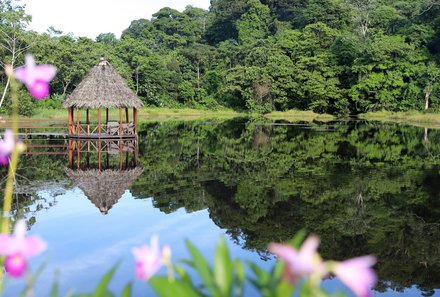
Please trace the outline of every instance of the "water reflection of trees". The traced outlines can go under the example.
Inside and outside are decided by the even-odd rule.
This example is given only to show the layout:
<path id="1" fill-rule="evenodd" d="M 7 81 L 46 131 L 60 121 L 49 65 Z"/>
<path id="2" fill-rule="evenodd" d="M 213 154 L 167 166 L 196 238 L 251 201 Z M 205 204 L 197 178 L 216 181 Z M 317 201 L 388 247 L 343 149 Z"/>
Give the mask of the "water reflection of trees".
<path id="1" fill-rule="evenodd" d="M 229 122 L 145 124 L 140 135 L 141 162 L 146 170 L 134 187 L 134 193 L 139 197 L 153 196 L 155 206 L 168 213 L 184 206 L 188 212 L 208 208 L 213 221 L 222 228 L 226 228 L 231 237 L 245 248 L 258 251 L 265 257 L 267 242 L 288 240 L 298 230 L 305 228 L 322 236 L 321 251 L 325 257 L 339 259 L 374 252 L 380 259 L 377 269 L 382 279 L 388 280 L 378 286 L 379 291 L 389 287 L 399 290 L 415 284 L 429 295 L 430 289 L 440 287 L 440 230 L 439 226 L 440 210 L 440 145 L 440 131 L 429 131 L 430 146 L 426 148 L 426 132 L 422 129 L 408 126 L 359 123 L 333 123 L 325 126 L 316 124 L 309 127 L 278 125 L 274 126 L 250 120 L 235 120 Z"/>
<path id="2" fill-rule="evenodd" d="M 63 155 L 48 155 L 22 155 L 20 158 L 15 179 L 14 190 L 11 211 L 11 219 L 14 223 L 17 219 L 26 218 L 29 228 L 35 223 L 38 213 L 49 209 L 57 204 L 57 197 L 65 193 L 65 190 L 69 188 L 70 182 L 66 180 L 63 170 L 65 159 Z M 7 167 L 0 168 L 0 175 L 2 178 L 0 185 L 0 189 L 4 187 L 4 182 L 7 175 Z M 1 195 L 0 203 L 3 203 L 3 195 Z"/>

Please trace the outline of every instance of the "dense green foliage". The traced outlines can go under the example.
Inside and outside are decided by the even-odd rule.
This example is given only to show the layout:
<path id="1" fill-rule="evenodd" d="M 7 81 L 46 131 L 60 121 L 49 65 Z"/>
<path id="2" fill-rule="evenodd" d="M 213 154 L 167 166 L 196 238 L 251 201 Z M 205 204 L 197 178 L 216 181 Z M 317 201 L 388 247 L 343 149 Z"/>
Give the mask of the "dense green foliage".
<path id="1" fill-rule="evenodd" d="M 23 62 L 23 52 L 34 52 L 38 62 L 53 63 L 60 71 L 52 85 L 53 97 L 47 107 L 56 108 L 67 93 L 72 91 L 100 56 L 104 56 L 116 67 L 139 96 L 147 105 L 156 106 L 211 108 L 226 107 L 261 112 L 276 110 L 298 109 L 339 114 L 356 113 L 383 109 L 392 111 L 429 109 L 438 110 L 440 106 L 440 71 L 438 65 L 440 57 L 440 6 L 437 0 L 324 0 L 276 0 L 212 0 L 209 11 L 189 6 L 182 12 L 166 7 L 153 14 L 151 19 L 134 20 L 119 39 L 112 33 L 102 33 L 94 40 L 66 35 L 51 27 L 44 35 L 25 30 L 30 19 L 16 0 L 8 0 L 0 3 L 0 24 L 1 36 L 0 61 L 17 65 Z M 3 89 L 6 83 L 6 76 L 1 76 Z M 12 41 L 15 51 L 10 50 Z"/>

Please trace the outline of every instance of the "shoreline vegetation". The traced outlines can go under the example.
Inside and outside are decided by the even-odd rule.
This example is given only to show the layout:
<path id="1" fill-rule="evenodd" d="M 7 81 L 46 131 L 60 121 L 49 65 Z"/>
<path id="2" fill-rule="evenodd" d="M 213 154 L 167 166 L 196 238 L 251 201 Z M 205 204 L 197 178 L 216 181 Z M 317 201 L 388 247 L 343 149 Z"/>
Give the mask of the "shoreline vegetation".
<path id="1" fill-rule="evenodd" d="M 184 108 L 169 108 L 147 107 L 139 110 L 139 121 L 158 121 L 179 120 L 186 121 L 206 119 L 229 119 L 239 117 L 255 117 L 262 116 L 271 120 L 284 120 L 290 122 L 310 122 L 314 121 L 327 122 L 337 119 L 337 116 L 326 114 L 319 114 L 312 111 L 291 110 L 285 111 L 276 111 L 262 115 L 255 113 L 235 111 L 231 109 L 207 110 Z M 378 111 L 356 115 L 362 120 L 407 124 L 417 126 L 431 128 L 440 128 L 440 113 L 427 113 L 418 111 L 400 112 Z M 35 113 L 32 117 L 20 117 L 25 121 L 36 121 L 47 120 L 59 122 L 67 121 L 67 111 L 63 109 L 37 109 Z M 110 110 L 110 117 L 115 118 L 119 117 L 119 110 Z M 0 115 L 0 122 L 11 119 L 8 115 Z M 90 110 L 91 118 L 97 117 L 97 110 Z"/>

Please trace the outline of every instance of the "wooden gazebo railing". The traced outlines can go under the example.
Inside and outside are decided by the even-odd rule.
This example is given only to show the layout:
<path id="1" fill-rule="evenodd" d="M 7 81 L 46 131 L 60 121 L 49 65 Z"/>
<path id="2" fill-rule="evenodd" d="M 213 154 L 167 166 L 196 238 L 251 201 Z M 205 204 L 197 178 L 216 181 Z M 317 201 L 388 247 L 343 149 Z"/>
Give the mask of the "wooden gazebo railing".
<path id="1" fill-rule="evenodd" d="M 109 121 L 109 110 L 107 107 L 105 121 L 101 121 L 101 108 L 98 108 L 98 117 L 97 121 L 91 122 L 90 119 L 89 109 L 86 109 L 86 117 L 85 121 L 81 119 L 81 113 L 79 108 L 68 107 L 68 131 L 69 137 L 80 138 L 131 138 L 136 137 L 137 133 L 136 127 L 137 125 L 137 109 L 133 108 L 132 122 L 130 121 L 129 112 L 129 108 L 119 108 L 119 121 Z M 125 109 L 125 122 L 123 118 L 123 109 Z"/>

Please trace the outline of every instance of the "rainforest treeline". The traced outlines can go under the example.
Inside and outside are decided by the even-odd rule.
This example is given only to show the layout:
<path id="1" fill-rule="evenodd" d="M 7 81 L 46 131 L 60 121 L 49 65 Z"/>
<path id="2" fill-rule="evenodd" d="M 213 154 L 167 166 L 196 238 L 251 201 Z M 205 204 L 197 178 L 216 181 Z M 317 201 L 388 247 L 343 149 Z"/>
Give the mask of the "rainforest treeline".
<path id="1" fill-rule="evenodd" d="M 440 110 L 440 0 L 212 0 L 209 10 L 189 6 L 182 12 L 166 7 L 153 14 L 151 18 L 133 20 L 118 39 L 113 33 L 102 33 L 94 40 L 62 32 L 52 27 L 42 34 L 28 30 L 27 26 L 31 20 L 18 0 L 0 1 L 0 61 L 4 64 L 21 65 L 27 51 L 34 55 L 38 63 L 52 63 L 58 68 L 58 75 L 51 85 L 53 97 L 45 103 L 46 107 L 60 107 L 62 101 L 78 84 L 102 55 L 116 68 L 147 106 L 186 107 L 213 109 L 225 107 L 239 110 L 265 113 L 270 111 L 296 109 L 335 114 L 355 114 L 370 111 Z M 1 79 L 2 111 L 8 110 L 7 78 L 2 72 Z M 23 91 L 21 108 L 23 113 L 31 112 L 33 103 Z"/>

